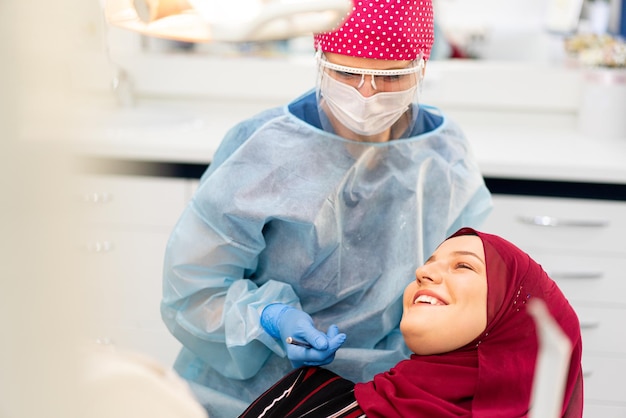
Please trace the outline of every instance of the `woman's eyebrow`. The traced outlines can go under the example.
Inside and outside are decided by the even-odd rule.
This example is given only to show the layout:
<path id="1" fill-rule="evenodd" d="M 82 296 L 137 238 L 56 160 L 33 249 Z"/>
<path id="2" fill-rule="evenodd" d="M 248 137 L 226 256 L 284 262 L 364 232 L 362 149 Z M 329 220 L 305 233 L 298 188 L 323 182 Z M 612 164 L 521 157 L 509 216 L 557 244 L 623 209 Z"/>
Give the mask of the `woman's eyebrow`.
<path id="1" fill-rule="evenodd" d="M 483 259 L 476 254 L 470 251 L 454 251 L 453 254 L 456 255 L 467 255 L 475 257 L 475 258 L 481 262 L 481 264 L 485 265 L 485 263 Z"/>
<path id="2" fill-rule="evenodd" d="M 461 250 L 457 251 L 453 251 L 452 254 L 457 256 L 460 255 L 467 255 L 472 256 L 479 260 L 481 264 L 485 265 L 485 262 L 476 254 L 470 251 L 464 251 Z M 432 254 L 423 264 L 427 264 L 436 260 L 436 254 Z"/>

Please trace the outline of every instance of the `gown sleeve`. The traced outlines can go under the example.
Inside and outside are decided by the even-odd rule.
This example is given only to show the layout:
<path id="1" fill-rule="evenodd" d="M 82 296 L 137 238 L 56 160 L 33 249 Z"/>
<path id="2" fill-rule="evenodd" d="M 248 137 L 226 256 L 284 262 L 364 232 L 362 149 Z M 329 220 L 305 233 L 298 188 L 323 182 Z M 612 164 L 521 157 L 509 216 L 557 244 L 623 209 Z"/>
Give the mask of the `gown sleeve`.
<path id="1" fill-rule="evenodd" d="M 286 355 L 281 345 L 260 327 L 260 313 L 267 304 L 278 302 L 300 307 L 299 299 L 289 284 L 271 280 L 259 285 L 247 278 L 252 276 L 257 264 L 258 256 L 264 247 L 263 220 L 245 216 L 230 210 L 228 201 L 232 194 L 227 181 L 217 180 L 212 175 L 224 160 L 242 144 L 253 129 L 254 122 L 241 124 L 230 131 L 222 142 L 209 169 L 202 177 L 199 188 L 177 223 L 169 239 L 165 255 L 161 315 L 170 332 L 188 349 L 224 376 L 235 379 L 246 379 L 254 376 L 273 352 L 281 356 Z"/>

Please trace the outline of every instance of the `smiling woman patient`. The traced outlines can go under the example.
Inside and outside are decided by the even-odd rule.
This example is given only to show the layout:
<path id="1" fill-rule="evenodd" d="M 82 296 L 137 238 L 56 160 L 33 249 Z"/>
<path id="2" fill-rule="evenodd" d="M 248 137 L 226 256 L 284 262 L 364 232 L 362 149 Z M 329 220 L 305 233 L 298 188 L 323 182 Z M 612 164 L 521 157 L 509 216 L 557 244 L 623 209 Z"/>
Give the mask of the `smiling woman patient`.
<path id="1" fill-rule="evenodd" d="M 404 293 L 404 312 L 400 326 L 406 343 L 413 353 L 421 355 L 438 354 L 452 351 L 466 345 L 476 338 L 486 328 L 487 318 L 487 280 L 482 241 L 475 235 L 462 235 L 443 242 L 433 255 L 416 272 L 416 280 L 407 286 Z"/>
<path id="2" fill-rule="evenodd" d="M 400 328 L 407 345 L 414 354 L 388 371 L 375 376 L 372 381 L 355 384 L 321 367 L 304 367 L 296 369 L 269 389 L 244 412 L 240 417 L 385 417 L 526 417 L 532 407 L 530 400 L 538 348 L 538 341 L 533 319 L 526 309 L 528 301 L 533 298 L 541 298 L 556 321 L 570 340 L 573 347 L 565 389 L 561 417 L 582 417 L 583 403 L 583 387 L 581 363 L 582 344 L 578 318 L 561 291 L 538 264 L 513 244 L 497 236 L 463 227 L 441 244 L 423 266 L 416 270 L 416 279 L 406 287 L 403 299 L 403 315 Z"/>

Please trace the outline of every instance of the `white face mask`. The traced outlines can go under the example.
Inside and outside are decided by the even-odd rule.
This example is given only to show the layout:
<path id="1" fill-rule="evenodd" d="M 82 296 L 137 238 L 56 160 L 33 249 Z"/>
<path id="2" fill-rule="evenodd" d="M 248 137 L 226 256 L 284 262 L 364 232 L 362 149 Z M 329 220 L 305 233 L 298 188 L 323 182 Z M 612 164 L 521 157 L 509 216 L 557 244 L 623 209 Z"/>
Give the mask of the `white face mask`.
<path id="1" fill-rule="evenodd" d="M 369 136 L 382 132 L 391 127 L 404 113 L 414 101 L 417 88 L 417 85 L 405 90 L 393 92 L 380 92 L 366 98 L 355 88 L 337 80 L 327 74 L 323 74 L 320 87 L 321 93 L 333 115 L 346 127 L 357 134 Z"/>

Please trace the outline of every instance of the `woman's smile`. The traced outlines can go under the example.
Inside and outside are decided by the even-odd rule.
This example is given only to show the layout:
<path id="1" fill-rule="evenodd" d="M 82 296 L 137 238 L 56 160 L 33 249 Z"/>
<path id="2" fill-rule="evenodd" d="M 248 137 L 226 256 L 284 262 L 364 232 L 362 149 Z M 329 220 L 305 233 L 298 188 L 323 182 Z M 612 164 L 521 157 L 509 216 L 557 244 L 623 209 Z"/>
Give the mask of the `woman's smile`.
<path id="1" fill-rule="evenodd" d="M 420 304 L 424 304 L 442 306 L 448 305 L 448 302 L 441 297 L 435 293 L 429 290 L 420 290 L 416 292 L 413 298 L 413 305 Z"/>

